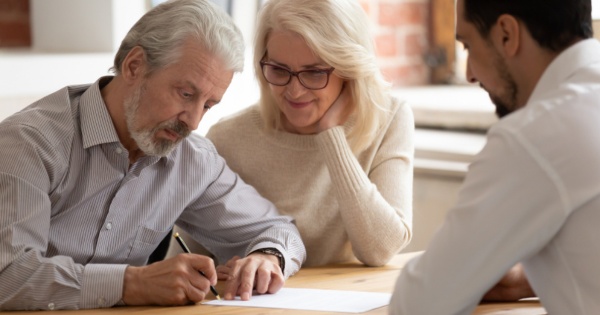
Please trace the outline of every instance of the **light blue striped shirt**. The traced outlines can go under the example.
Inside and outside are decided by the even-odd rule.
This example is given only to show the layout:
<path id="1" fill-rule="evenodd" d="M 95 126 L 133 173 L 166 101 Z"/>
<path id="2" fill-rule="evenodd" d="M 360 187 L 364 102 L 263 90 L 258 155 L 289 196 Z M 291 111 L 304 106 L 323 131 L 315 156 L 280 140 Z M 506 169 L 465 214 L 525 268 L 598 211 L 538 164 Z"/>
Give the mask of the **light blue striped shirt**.
<path id="1" fill-rule="evenodd" d="M 124 272 L 128 265 L 144 265 L 149 256 L 176 223 L 216 256 L 218 261 L 224 262 L 233 255 L 244 256 L 258 248 L 273 247 L 284 253 L 286 278 L 296 272 L 305 258 L 305 249 L 291 217 L 278 215 L 275 207 L 230 170 L 209 141 L 193 133 L 166 157 L 143 157 L 130 167 L 127 150 L 122 146 L 99 90 L 111 78 L 106 76 L 92 85 L 66 87 L 38 101 L 0 123 L 0 251 L 0 309 L 69 309 L 111 307 L 122 298 Z"/>

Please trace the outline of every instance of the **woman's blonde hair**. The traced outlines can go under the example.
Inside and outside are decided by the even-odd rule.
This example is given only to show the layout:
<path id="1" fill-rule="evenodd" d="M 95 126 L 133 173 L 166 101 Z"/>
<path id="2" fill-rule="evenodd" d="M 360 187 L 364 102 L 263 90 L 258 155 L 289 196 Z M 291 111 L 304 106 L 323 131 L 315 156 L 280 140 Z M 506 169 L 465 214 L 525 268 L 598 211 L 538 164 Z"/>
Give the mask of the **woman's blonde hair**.
<path id="1" fill-rule="evenodd" d="M 274 29 L 286 30 L 299 34 L 306 42 L 313 52 L 329 65 L 335 68 L 334 73 L 346 81 L 347 88 L 350 88 L 354 124 L 346 136 L 354 153 L 358 154 L 370 144 L 387 115 L 391 100 L 389 83 L 384 80 L 377 63 L 373 39 L 370 33 L 367 16 L 356 0 L 269 0 L 260 11 L 256 33 L 254 57 L 254 65 L 261 92 L 260 101 L 261 111 L 268 129 L 281 129 L 281 113 L 270 92 L 268 84 L 262 74 L 260 62 L 267 53 L 266 46 L 269 35 Z"/>

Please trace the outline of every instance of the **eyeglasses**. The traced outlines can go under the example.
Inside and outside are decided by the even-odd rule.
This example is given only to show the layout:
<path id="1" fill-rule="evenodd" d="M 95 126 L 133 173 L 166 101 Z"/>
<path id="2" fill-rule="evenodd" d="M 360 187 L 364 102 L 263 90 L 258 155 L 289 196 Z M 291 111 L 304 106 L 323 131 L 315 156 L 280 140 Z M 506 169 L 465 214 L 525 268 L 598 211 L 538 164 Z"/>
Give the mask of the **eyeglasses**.
<path id="1" fill-rule="evenodd" d="M 260 63 L 263 75 L 267 82 L 273 85 L 280 86 L 284 86 L 290 83 L 292 76 L 296 76 L 303 87 L 312 90 L 317 90 L 325 88 L 328 83 L 330 74 L 334 71 L 334 67 L 327 69 L 315 69 L 303 70 L 295 72 L 280 66 L 270 64 L 262 60 Z"/>

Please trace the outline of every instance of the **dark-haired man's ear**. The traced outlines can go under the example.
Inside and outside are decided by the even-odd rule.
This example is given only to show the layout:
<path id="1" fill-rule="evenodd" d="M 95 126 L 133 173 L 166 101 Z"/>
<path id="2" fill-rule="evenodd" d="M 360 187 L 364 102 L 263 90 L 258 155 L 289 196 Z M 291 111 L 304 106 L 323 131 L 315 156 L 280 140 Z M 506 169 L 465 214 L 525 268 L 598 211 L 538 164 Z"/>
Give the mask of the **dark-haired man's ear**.
<path id="1" fill-rule="evenodd" d="M 499 17 L 494 28 L 493 27 L 491 32 L 492 40 L 497 49 L 503 53 L 505 57 L 514 57 L 518 52 L 521 45 L 521 25 L 515 17 L 511 15 L 504 14 Z"/>
<path id="2" fill-rule="evenodd" d="M 130 82 L 143 77 L 145 70 L 145 52 L 143 48 L 139 46 L 136 46 L 132 49 L 131 49 L 124 59 L 122 66 L 122 73 L 124 80 Z"/>

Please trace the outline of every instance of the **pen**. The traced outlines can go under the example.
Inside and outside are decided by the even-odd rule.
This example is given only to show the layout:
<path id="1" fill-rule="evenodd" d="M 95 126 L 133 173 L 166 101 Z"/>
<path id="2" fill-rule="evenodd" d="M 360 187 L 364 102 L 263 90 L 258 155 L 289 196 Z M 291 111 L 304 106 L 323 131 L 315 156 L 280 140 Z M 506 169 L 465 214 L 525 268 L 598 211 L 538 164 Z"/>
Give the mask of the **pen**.
<path id="1" fill-rule="evenodd" d="M 191 253 L 189 249 L 182 239 L 179 235 L 179 233 L 176 233 L 173 235 L 185 253 Z M 211 291 L 218 300 L 221 300 L 221 298 L 218 293 L 214 286 L 210 285 L 210 289 Z M 206 277 L 206 276 L 203 272 L 199 270 L 199 272 L 202 276 Z"/>

